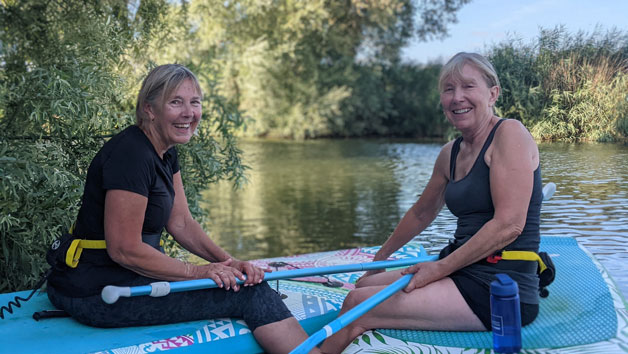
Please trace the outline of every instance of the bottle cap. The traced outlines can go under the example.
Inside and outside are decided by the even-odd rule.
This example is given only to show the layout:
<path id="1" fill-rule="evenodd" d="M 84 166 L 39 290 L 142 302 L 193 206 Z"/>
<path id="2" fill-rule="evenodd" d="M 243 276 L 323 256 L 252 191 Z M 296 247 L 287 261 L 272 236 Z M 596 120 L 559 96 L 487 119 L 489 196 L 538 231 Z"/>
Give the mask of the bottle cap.
<path id="1" fill-rule="evenodd" d="M 518 287 L 517 283 L 508 276 L 509 275 L 499 273 L 501 274 L 496 274 L 496 280 L 491 283 L 491 294 L 499 296 L 513 296 L 518 294 Z"/>

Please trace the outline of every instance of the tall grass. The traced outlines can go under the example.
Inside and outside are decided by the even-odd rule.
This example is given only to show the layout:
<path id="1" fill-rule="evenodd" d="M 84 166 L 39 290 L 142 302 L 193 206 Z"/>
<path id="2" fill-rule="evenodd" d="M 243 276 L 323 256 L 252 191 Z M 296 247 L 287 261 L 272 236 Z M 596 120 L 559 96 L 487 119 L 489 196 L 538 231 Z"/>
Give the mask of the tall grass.
<path id="1" fill-rule="evenodd" d="M 613 29 L 604 33 L 598 30 L 590 34 L 580 32 L 574 35 L 568 34 L 562 26 L 552 30 L 542 30 L 536 43 L 524 44 L 519 41 L 504 42 L 491 50 L 489 57 L 494 64 L 502 82 L 502 98 L 498 103 L 499 113 L 504 116 L 521 120 L 538 140 L 587 141 L 612 141 L 628 138 L 628 35 Z"/>

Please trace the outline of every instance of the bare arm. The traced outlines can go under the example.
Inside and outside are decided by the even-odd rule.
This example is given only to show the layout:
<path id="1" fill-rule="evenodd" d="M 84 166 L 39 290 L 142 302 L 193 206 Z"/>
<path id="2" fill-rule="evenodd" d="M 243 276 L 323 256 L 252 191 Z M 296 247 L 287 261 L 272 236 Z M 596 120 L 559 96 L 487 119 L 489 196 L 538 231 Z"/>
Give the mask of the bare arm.
<path id="1" fill-rule="evenodd" d="M 223 262 L 233 257 L 211 240 L 197 221 L 193 218 L 189 209 L 184 189 L 180 172 L 173 175 L 173 185 L 175 192 L 175 198 L 173 207 L 166 228 L 169 233 L 174 236 L 175 240 L 182 245 L 185 249 L 206 260 L 212 262 Z"/>
<path id="2" fill-rule="evenodd" d="M 123 190 L 109 190 L 106 195 L 105 202 L 104 228 L 108 254 L 116 263 L 141 275 L 157 279 L 173 281 L 202 278 L 212 278 L 220 287 L 225 286 L 228 290 L 232 287 L 237 288 L 234 276 L 238 276 L 237 270 L 229 266 L 231 262 L 215 263 L 204 265 L 192 265 L 167 256 L 142 241 L 141 232 L 148 199 L 139 194 Z"/>
<path id="3" fill-rule="evenodd" d="M 444 204 L 444 198 L 445 188 L 448 182 L 449 166 L 449 161 L 452 143 L 448 143 L 441 150 L 435 164 L 432 175 L 426 187 L 416 203 L 408 210 L 386 242 L 382 246 L 375 256 L 373 260 L 385 260 L 394 252 L 404 245 L 421 232 L 435 219 L 442 208 Z"/>
<path id="4" fill-rule="evenodd" d="M 465 244 L 443 259 L 425 266 L 431 274 L 414 278 L 409 286 L 411 289 L 424 286 L 432 281 L 442 278 L 462 268 L 487 257 L 511 243 L 520 235 L 525 225 L 529 203 L 532 194 L 534 170 L 538 167 L 539 159 L 538 149 L 535 142 L 522 124 L 516 121 L 506 121 L 501 126 L 490 149 L 486 154 L 485 159 L 490 167 L 490 185 L 492 198 L 495 210 L 494 216 L 472 237 Z M 415 272 L 422 268 L 422 264 L 408 268 L 408 272 Z"/>
<path id="5" fill-rule="evenodd" d="M 105 204 L 104 231 L 108 254 L 114 261 L 127 268 L 145 276 L 167 280 L 183 280 L 189 278 L 184 264 L 163 254 L 147 244 L 143 243 L 141 237 L 144 214 L 147 204 L 147 198 L 139 194 L 122 190 L 111 190 L 106 193 Z"/>

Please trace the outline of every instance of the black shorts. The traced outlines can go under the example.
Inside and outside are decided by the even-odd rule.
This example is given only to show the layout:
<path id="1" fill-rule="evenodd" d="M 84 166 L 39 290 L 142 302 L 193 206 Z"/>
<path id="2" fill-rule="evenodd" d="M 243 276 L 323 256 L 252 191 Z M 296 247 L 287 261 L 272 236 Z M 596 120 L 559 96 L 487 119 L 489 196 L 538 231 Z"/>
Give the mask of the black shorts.
<path id="1" fill-rule="evenodd" d="M 453 281 L 468 305 L 484 325 L 487 330 L 492 330 L 491 322 L 490 299 L 490 288 L 487 286 L 464 275 L 455 273 L 449 276 Z M 534 304 L 520 303 L 522 327 L 529 324 L 537 317 L 539 310 L 539 304 Z"/>
<path id="2" fill-rule="evenodd" d="M 234 317 L 244 319 L 251 331 L 261 326 L 283 320 L 292 316 L 280 296 L 264 282 L 250 287 L 241 286 L 238 292 L 216 288 L 172 293 L 162 297 L 141 296 L 128 298 L 123 297 L 113 304 L 106 304 L 99 295 L 77 298 L 65 296 L 49 285 L 47 290 L 49 299 L 54 306 L 67 312 L 77 321 L 87 325 L 98 327 L 121 327 L 153 325 L 218 318 L 227 317 Z"/>

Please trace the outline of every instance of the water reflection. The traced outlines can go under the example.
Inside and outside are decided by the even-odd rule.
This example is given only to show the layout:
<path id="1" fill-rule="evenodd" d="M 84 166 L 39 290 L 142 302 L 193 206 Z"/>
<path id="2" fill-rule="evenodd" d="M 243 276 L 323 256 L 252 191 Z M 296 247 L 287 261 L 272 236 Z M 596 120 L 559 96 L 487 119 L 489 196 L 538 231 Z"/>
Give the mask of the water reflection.
<path id="1" fill-rule="evenodd" d="M 245 154 L 245 161 L 252 167 L 249 184 L 242 191 L 234 191 L 224 183 L 210 189 L 206 196 L 212 221 L 208 228 L 221 244 L 236 254 L 244 254 L 249 258 L 255 258 L 311 252 L 321 250 L 354 247 L 365 244 L 376 244 L 389 233 L 401 216 L 400 202 L 403 178 L 397 178 L 397 162 L 403 155 L 382 144 L 355 144 L 351 142 L 314 141 L 310 142 L 249 142 L 242 144 Z M 425 154 L 419 153 L 417 157 L 422 160 Z"/>
<path id="2" fill-rule="evenodd" d="M 625 145 L 607 144 L 545 144 L 540 146 L 542 154 L 544 179 L 557 182 L 557 192 L 544 208 L 543 219 L 543 234 L 570 236 L 574 237 L 598 258 L 610 272 L 624 294 L 628 294 L 628 149 Z"/>
<path id="3" fill-rule="evenodd" d="M 386 239 L 402 216 L 415 201 L 430 177 L 441 144 L 424 144 L 406 141 L 356 140 L 320 140 L 303 142 L 249 141 L 241 143 L 246 163 L 252 168 L 249 174 L 250 183 L 236 192 L 225 182 L 211 187 L 204 196 L 211 221 L 206 227 L 221 246 L 240 258 L 253 259 L 380 244 Z M 573 236 L 593 253 L 611 273 L 624 293 L 628 295 L 628 209 L 628 148 L 622 145 L 604 144 L 540 144 L 543 180 L 557 183 L 557 193 L 543 206 L 543 235 Z M 418 238 L 429 250 L 437 250 L 445 244 L 455 229 L 455 219 L 445 207 L 434 223 Z"/>

